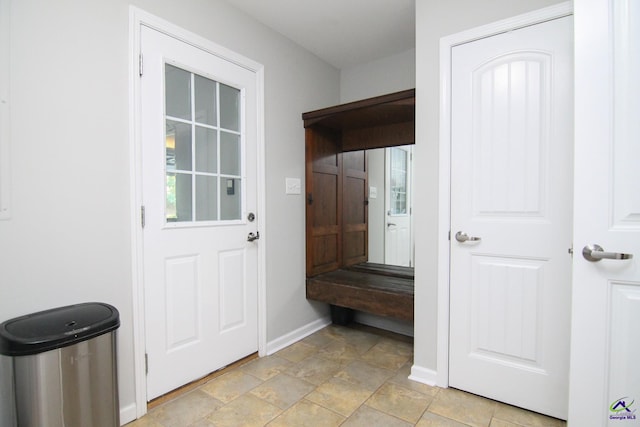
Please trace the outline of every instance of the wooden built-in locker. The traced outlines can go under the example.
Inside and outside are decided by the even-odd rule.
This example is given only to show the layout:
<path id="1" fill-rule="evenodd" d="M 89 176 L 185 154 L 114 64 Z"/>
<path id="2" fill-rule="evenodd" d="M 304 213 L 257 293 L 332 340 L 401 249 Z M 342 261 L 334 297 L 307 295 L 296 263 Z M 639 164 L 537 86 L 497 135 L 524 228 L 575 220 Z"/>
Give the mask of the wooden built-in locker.
<path id="1" fill-rule="evenodd" d="M 366 149 L 414 144 L 415 110 L 415 89 L 400 92 L 314 111 L 303 114 L 306 150 L 306 250 L 307 276 L 309 277 L 368 261 L 368 221 L 367 216 L 368 194 Z"/>

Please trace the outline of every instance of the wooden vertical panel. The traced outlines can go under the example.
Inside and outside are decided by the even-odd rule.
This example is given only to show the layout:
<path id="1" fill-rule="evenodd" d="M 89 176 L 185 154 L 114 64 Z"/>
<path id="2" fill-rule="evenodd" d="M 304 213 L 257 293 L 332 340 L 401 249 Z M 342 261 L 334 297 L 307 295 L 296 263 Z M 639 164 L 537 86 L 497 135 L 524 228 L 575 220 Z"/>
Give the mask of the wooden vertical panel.
<path id="1" fill-rule="evenodd" d="M 368 211 L 366 154 L 364 150 L 355 151 L 342 153 L 343 159 L 343 166 L 342 170 L 343 180 L 342 194 L 343 204 L 343 250 L 342 265 L 346 266 L 368 261 L 368 248 L 367 217 Z"/>
<path id="2" fill-rule="evenodd" d="M 306 128 L 306 202 L 307 220 L 306 224 L 307 244 L 306 252 L 307 276 L 311 276 L 339 268 L 342 255 L 342 202 L 341 198 L 342 178 L 340 171 L 342 167 L 340 140 L 340 133 L 321 127 Z"/>

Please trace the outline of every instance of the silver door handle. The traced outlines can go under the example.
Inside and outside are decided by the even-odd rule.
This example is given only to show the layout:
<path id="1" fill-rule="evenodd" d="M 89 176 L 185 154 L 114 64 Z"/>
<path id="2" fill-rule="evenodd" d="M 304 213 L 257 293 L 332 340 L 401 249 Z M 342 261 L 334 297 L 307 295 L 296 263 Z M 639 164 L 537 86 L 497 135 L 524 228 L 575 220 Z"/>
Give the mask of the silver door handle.
<path id="1" fill-rule="evenodd" d="M 252 232 L 251 232 L 248 234 L 247 241 L 252 242 L 259 239 L 260 237 L 259 232 L 256 232 L 255 234 Z"/>
<path id="2" fill-rule="evenodd" d="M 455 238 L 458 242 L 475 241 L 480 241 L 481 239 L 480 237 L 468 236 L 468 234 L 464 232 L 460 231 L 459 231 L 455 234 Z"/>
<path id="3" fill-rule="evenodd" d="M 612 252 L 605 252 L 601 246 L 596 244 L 592 245 L 587 245 L 583 248 L 582 253 L 584 258 L 589 261 L 594 262 L 600 261 L 601 259 L 605 259 L 624 260 L 633 258 L 633 254 Z"/>
<path id="4" fill-rule="evenodd" d="M 387 225 L 388 226 L 397 226 L 395 225 L 397 224 L 393 223 L 388 222 Z"/>

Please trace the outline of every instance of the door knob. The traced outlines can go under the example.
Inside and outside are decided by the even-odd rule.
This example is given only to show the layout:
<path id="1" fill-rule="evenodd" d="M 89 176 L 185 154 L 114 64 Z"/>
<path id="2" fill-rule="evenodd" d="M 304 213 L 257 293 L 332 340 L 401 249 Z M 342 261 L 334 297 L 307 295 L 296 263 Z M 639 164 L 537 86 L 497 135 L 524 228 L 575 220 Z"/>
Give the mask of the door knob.
<path id="1" fill-rule="evenodd" d="M 605 252 L 601 246 L 596 244 L 592 245 L 587 245 L 583 248 L 582 253 L 584 258 L 589 261 L 593 262 L 597 262 L 603 259 L 625 260 L 633 258 L 633 254 L 622 253 L 612 252 Z"/>
<path id="2" fill-rule="evenodd" d="M 455 237 L 458 242 L 475 241 L 479 241 L 482 239 L 479 237 L 470 236 L 466 233 L 461 231 L 458 231 L 455 235 Z"/>
<path id="3" fill-rule="evenodd" d="M 251 232 L 248 234 L 247 241 L 252 242 L 259 239 L 260 237 L 259 232 L 256 232 L 255 234 L 252 232 Z"/>

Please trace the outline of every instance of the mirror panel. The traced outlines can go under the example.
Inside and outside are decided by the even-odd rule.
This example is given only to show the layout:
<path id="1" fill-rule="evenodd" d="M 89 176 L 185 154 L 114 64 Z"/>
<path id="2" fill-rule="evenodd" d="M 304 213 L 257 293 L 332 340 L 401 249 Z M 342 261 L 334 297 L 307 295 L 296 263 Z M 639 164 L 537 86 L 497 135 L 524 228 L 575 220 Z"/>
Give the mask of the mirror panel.
<path id="1" fill-rule="evenodd" d="M 412 160 L 413 145 L 391 147 L 366 150 L 368 175 L 368 262 L 391 265 L 414 267 L 414 250 L 412 204 L 413 175 Z"/>

